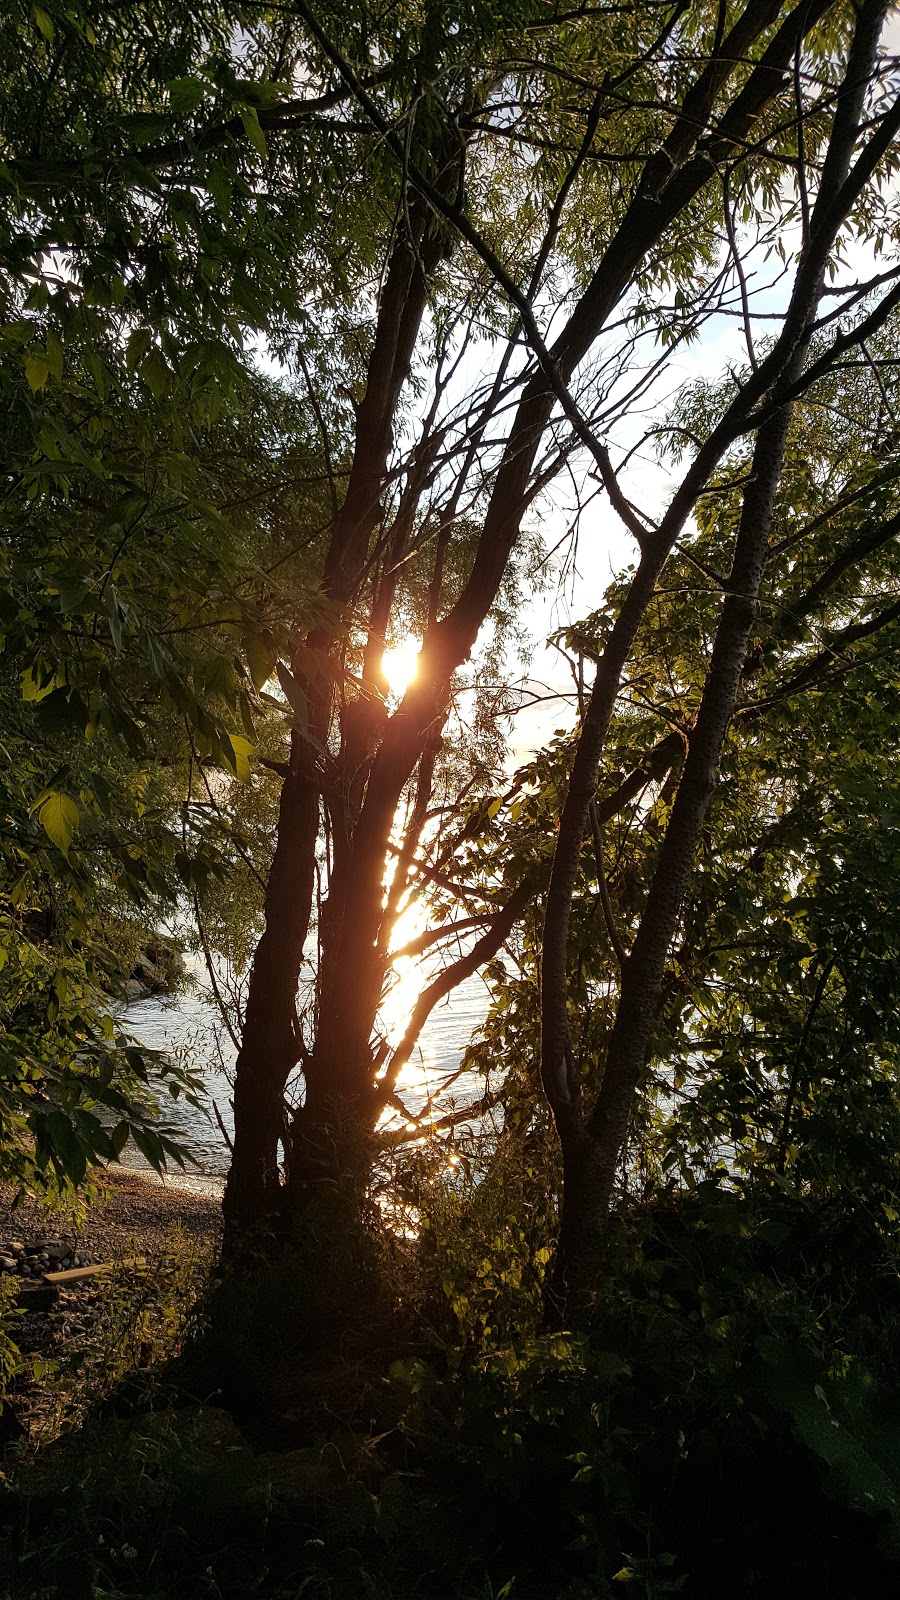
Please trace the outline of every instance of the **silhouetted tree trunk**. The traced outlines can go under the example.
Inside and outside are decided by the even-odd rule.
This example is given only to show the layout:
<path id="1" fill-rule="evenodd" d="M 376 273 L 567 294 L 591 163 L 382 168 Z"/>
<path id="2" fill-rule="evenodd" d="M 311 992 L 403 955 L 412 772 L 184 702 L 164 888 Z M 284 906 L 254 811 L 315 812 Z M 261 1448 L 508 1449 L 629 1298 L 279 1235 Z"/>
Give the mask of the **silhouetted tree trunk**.
<path id="1" fill-rule="evenodd" d="M 871 170 L 866 150 L 853 162 L 886 6 L 873 2 L 860 8 L 818 190 L 782 334 L 696 460 L 656 533 L 647 538 L 640 564 L 601 660 L 579 743 L 561 825 L 548 899 L 544 939 L 542 1072 L 563 1150 L 564 1184 L 559 1241 L 549 1293 L 550 1316 L 579 1315 L 590 1302 L 597 1252 L 658 1010 L 666 965 L 747 656 L 766 559 L 791 412 L 791 398 L 801 380 L 826 269 L 837 235 Z M 601 753 L 617 695 L 621 672 L 659 572 L 685 520 L 686 489 L 703 455 L 720 430 L 726 433 L 764 397 L 766 418 L 758 433 L 713 651 L 676 796 L 633 946 L 622 967 L 620 998 L 605 1057 L 601 1087 L 593 1105 L 585 1112 L 566 1020 L 568 919 L 580 851 Z"/>
<path id="2" fill-rule="evenodd" d="M 340 1122 L 366 1124 L 366 1066 L 358 1042 L 371 1034 L 381 986 L 371 971 L 365 984 L 342 990 L 340 930 L 346 916 L 354 822 L 354 792 L 374 752 L 386 714 L 376 697 L 356 701 L 344 725 L 338 757 L 328 762 L 341 634 L 340 613 L 357 594 L 381 510 L 398 400 L 410 373 L 414 348 L 428 300 L 430 277 L 446 250 L 446 239 L 419 207 L 413 209 L 411 237 L 402 231 L 394 248 L 381 298 L 365 393 L 357 411 L 356 444 L 345 500 L 332 528 L 322 585 L 332 621 L 312 630 L 281 679 L 295 712 L 288 774 L 283 781 L 276 844 L 265 901 L 265 927 L 253 960 L 242 1042 L 236 1068 L 234 1150 L 223 1206 L 229 1230 L 251 1229 L 272 1219 L 282 1206 L 278 1151 L 309 1153 L 316 1145 L 313 1123 L 324 1120 L 333 1140 L 334 1108 L 340 1104 Z M 288 1124 L 283 1092 L 301 1057 L 296 1000 L 311 914 L 326 765 L 335 830 L 335 868 L 322 931 L 321 1032 L 314 1059 L 306 1061 L 305 1140 Z M 356 1018 L 354 1041 L 333 1038 L 337 1014 L 353 1010 Z M 371 894 L 365 912 L 358 901 L 352 915 L 365 915 L 372 926 Z M 289 1162 L 296 1174 L 306 1162 Z"/>

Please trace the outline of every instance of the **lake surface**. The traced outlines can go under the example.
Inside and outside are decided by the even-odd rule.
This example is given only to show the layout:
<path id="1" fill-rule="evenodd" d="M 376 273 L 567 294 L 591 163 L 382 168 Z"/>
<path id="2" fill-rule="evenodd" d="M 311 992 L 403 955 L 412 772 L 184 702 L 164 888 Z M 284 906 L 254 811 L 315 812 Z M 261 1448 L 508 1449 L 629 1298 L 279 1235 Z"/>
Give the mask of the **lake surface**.
<path id="1" fill-rule="evenodd" d="M 164 1092 L 159 1101 L 163 1117 L 176 1128 L 201 1172 L 212 1177 L 224 1176 L 228 1167 L 228 1150 L 212 1109 L 214 1103 L 230 1136 L 233 1129 L 231 1072 L 236 1054 L 205 988 L 206 974 L 202 958 L 187 958 L 190 983 L 178 997 L 150 997 L 130 1003 L 118 1014 L 119 1025 L 145 1046 L 171 1054 L 182 1054 L 202 1076 L 209 1103 L 208 1114 Z M 401 1075 L 398 1086 L 405 1105 L 415 1115 L 457 1073 L 464 1050 L 486 1014 L 489 996 L 483 979 L 477 974 L 468 979 L 430 1016 L 413 1057 Z M 467 1072 L 454 1080 L 435 1116 L 450 1108 L 451 1101 L 461 1106 L 479 1098 L 485 1092 L 483 1078 Z M 124 1153 L 127 1165 L 146 1165 L 134 1150 Z M 398 1038 L 402 1028 L 399 1016 L 391 1038 Z"/>

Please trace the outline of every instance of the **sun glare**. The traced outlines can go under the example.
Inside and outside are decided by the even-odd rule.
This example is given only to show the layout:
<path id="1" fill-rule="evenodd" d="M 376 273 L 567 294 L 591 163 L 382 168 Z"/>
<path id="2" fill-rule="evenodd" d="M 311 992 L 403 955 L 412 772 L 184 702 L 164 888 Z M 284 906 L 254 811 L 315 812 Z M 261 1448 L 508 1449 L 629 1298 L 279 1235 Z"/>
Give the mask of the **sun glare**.
<path id="1" fill-rule="evenodd" d="M 400 699 L 416 674 L 420 647 L 417 639 L 410 638 L 385 650 L 382 659 L 382 667 L 391 695 Z"/>

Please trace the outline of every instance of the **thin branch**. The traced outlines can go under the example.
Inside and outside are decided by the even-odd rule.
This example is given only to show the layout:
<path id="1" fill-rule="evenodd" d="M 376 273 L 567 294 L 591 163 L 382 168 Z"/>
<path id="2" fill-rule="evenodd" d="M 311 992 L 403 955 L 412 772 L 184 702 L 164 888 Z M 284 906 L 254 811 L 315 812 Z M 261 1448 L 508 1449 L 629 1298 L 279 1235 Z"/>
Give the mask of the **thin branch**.
<path id="1" fill-rule="evenodd" d="M 234 1146 L 233 1141 L 226 1128 L 220 1111 L 218 1105 L 215 1100 L 211 1100 L 212 1105 L 216 1120 L 224 1141 L 232 1157 L 234 1153 Z"/>
<path id="2" fill-rule="evenodd" d="M 840 954 L 836 950 L 822 968 L 811 1003 L 808 1009 L 799 1043 L 792 1064 L 777 1147 L 776 1172 L 783 1177 L 785 1172 L 791 1121 L 799 1082 L 799 1076 L 808 1045 L 813 1024 L 823 998 L 828 980 Z"/>
<path id="3" fill-rule="evenodd" d="M 337 518 L 339 510 L 339 499 L 330 445 L 330 439 L 316 391 L 312 381 L 301 342 L 298 338 L 296 349 L 297 359 L 304 377 L 308 396 L 316 421 L 322 445 L 331 500 L 333 517 Z"/>
<path id="4" fill-rule="evenodd" d="M 729 175 L 727 167 L 723 173 L 723 215 L 732 259 L 738 279 L 745 336 L 749 363 L 753 371 L 758 370 L 753 339 L 747 283 L 736 239 L 733 216 L 731 210 L 729 187 Z"/>
<path id="5" fill-rule="evenodd" d="M 203 951 L 205 963 L 213 997 L 229 1037 L 236 1051 L 241 1049 L 241 1041 L 232 1022 L 229 1010 L 220 989 L 208 940 L 197 892 L 193 890 L 193 906 L 195 919 Z"/>
<path id="6" fill-rule="evenodd" d="M 604 867 L 602 832 L 597 809 L 596 800 L 591 800 L 589 814 L 593 840 L 599 897 L 608 936 L 616 959 L 620 968 L 624 967 L 628 954 L 617 930 Z"/>
<path id="7" fill-rule="evenodd" d="M 486 1094 L 477 1101 L 448 1113 L 437 1119 L 425 1122 L 409 1112 L 398 1096 L 392 1096 L 388 1102 L 403 1114 L 408 1125 L 400 1130 L 387 1132 L 383 1137 L 386 1144 L 392 1147 L 398 1147 L 422 1137 L 423 1133 L 431 1134 L 449 1130 L 466 1122 L 479 1120 L 505 1099 L 505 1090 L 496 1090 Z"/>
<path id="8" fill-rule="evenodd" d="M 433 1008 L 455 988 L 498 952 L 532 898 L 534 891 L 531 881 L 527 880 L 515 888 L 505 907 L 495 915 L 487 932 L 476 942 L 468 953 L 449 965 L 426 987 L 417 1001 L 403 1037 L 392 1054 L 379 1088 L 379 1094 L 384 1099 L 394 1089 L 400 1072 L 408 1061 L 424 1026 Z"/>

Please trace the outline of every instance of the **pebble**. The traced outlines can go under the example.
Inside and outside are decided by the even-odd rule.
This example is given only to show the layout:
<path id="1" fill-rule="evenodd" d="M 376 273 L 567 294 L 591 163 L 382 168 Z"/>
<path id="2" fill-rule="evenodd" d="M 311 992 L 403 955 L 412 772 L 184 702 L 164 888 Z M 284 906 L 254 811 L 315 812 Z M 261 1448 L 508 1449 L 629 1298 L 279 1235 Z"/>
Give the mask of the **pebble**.
<path id="1" fill-rule="evenodd" d="M 76 1251 L 71 1244 L 63 1240 L 40 1239 L 26 1243 L 16 1240 L 0 1245 L 0 1274 L 11 1273 L 27 1276 L 39 1276 L 48 1271 L 58 1271 L 92 1264 L 92 1258 L 89 1253 Z"/>

